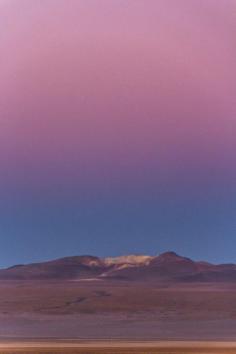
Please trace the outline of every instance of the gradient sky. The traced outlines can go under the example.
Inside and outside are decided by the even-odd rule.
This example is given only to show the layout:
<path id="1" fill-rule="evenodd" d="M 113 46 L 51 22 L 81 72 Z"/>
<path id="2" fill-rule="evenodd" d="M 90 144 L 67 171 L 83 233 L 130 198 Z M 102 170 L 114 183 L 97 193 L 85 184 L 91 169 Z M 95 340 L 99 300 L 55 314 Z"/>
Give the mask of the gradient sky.
<path id="1" fill-rule="evenodd" d="M 236 41 L 236 0 L 5 0 L 0 0 L 0 266 L 29 262 L 76 254 L 115 255 L 130 253 L 144 253 L 155 254 L 169 250 L 198 259 L 204 259 L 215 262 L 236 262 Z"/>

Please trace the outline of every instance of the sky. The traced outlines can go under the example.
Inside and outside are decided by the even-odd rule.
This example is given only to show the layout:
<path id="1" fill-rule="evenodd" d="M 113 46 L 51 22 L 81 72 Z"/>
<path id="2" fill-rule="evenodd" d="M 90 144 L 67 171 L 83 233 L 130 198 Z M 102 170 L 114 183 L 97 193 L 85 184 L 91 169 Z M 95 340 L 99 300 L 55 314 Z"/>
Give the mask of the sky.
<path id="1" fill-rule="evenodd" d="M 69 255 L 90 254 L 105 257 L 131 253 L 156 254 L 171 250 L 198 260 L 203 259 L 215 262 L 236 262 L 236 99 L 236 0 L 0 0 L 0 267 L 56 258 Z"/>

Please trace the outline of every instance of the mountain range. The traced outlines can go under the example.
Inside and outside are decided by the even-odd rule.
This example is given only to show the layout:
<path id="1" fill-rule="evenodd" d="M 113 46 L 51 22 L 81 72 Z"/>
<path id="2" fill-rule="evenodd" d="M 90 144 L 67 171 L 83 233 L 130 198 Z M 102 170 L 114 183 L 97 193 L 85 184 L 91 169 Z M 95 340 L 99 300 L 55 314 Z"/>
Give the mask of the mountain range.
<path id="1" fill-rule="evenodd" d="M 219 264 L 217 265 L 201 261 L 194 261 L 189 258 L 180 256 L 174 252 L 166 252 L 157 256 L 137 255 L 131 255 L 116 257 L 101 258 L 88 255 L 67 257 L 45 262 L 22 265 L 17 265 L 4 269 L 0 269 L 0 280 L 58 280 L 97 281 L 112 280 L 135 281 L 188 282 L 232 282 L 236 281 L 236 264 Z"/>

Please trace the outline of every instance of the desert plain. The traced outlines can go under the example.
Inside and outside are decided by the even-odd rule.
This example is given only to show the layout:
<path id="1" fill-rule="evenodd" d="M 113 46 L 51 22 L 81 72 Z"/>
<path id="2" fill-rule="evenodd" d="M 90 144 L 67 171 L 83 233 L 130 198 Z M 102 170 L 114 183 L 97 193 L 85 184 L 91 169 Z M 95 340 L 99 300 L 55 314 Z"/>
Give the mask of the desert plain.
<path id="1" fill-rule="evenodd" d="M 218 354 L 236 353 L 236 342 L 219 342 L 215 341 L 211 342 L 207 341 L 200 342 L 188 341 L 103 341 L 78 341 L 74 340 L 64 341 L 60 341 L 56 340 L 52 341 L 41 341 L 27 340 L 19 341 L 13 340 L 9 341 L 4 341 L 0 342 L 0 354 L 15 354 L 19 353 L 36 354 L 115 354 L 172 354 Z"/>
<path id="2" fill-rule="evenodd" d="M 236 353 L 236 285 L 232 283 L 171 284 L 163 283 L 112 281 L 12 281 L 1 281 L 0 288 L 0 353 L 58 354 L 62 353 L 75 354 L 103 354 L 135 353 L 139 354 L 164 353 L 175 354 L 206 353 Z"/>
<path id="3" fill-rule="evenodd" d="M 105 260 L 89 256 L 67 258 L 36 264 L 14 266 L 0 272 L 0 353 L 84 353 L 109 353 L 113 354 L 124 353 L 174 353 L 184 354 L 197 353 L 236 353 L 236 265 L 214 265 L 204 262 L 195 262 L 187 258 L 179 256 L 171 251 L 156 257 L 131 256 Z"/>

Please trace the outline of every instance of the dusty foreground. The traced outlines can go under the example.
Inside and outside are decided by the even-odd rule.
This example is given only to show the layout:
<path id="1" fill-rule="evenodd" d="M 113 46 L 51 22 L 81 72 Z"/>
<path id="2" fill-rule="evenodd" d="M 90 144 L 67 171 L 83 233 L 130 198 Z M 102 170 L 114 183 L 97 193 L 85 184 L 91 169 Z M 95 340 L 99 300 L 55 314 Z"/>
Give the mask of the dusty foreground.
<path id="1" fill-rule="evenodd" d="M 147 354 L 162 354 L 189 354 L 193 353 L 198 354 L 206 354 L 211 353 L 218 354 L 236 353 L 236 342 L 227 342 L 185 341 L 103 341 L 54 341 L 32 341 L 4 341 L 0 342 L 0 354 L 10 353 L 12 354 L 17 353 L 40 354 L 38 353 L 47 354 L 91 354 L 120 354 L 124 353 Z"/>
<path id="2" fill-rule="evenodd" d="M 90 340 L 97 339 L 101 340 L 113 339 L 113 341 L 142 340 L 148 343 L 154 341 L 217 341 L 232 342 L 236 341 L 236 284 L 171 284 L 124 282 L 87 282 L 17 282 L 1 281 L 0 286 L 0 341 L 16 338 L 20 340 L 27 338 L 37 341 L 43 338 L 53 341 L 58 338 L 65 340 L 72 338 L 79 340 Z M 216 353 L 216 346 L 212 352 Z M 186 353 L 191 353 L 190 348 Z M 85 353 L 90 352 L 86 349 Z M 232 350 L 236 354 L 236 350 Z"/>

